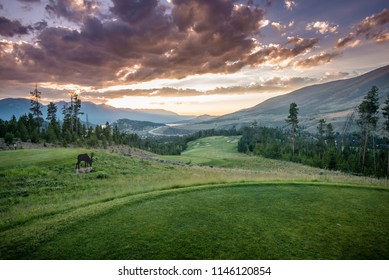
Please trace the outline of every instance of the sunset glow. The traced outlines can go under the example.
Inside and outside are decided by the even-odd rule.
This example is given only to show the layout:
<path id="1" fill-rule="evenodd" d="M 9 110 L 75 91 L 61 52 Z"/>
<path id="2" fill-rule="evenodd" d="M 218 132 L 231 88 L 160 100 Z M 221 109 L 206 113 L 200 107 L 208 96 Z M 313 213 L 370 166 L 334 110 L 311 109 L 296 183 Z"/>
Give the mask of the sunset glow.
<path id="1" fill-rule="evenodd" d="M 27 97 L 37 82 L 44 101 L 55 101 L 66 100 L 68 90 L 78 90 L 82 95 L 82 100 L 108 104 L 117 107 L 163 109 L 186 115 L 219 115 L 254 106 L 270 97 L 287 93 L 304 86 L 357 76 L 389 63 L 389 13 L 387 1 L 382 0 L 362 1 L 320 1 L 298 0 L 294 1 L 230 0 L 201 1 L 193 0 L 176 1 L 172 0 L 93 0 L 89 1 L 69 0 L 0 1 L 0 99 L 10 97 Z"/>
<path id="2" fill-rule="evenodd" d="M 259 103 L 271 97 L 278 95 L 273 93 L 267 93 L 265 94 L 248 94 L 244 95 L 240 94 L 234 94 L 224 95 L 220 94 L 196 96 L 185 96 L 181 97 L 177 96 L 170 97 L 156 96 L 127 96 L 110 100 L 105 104 L 120 108 L 143 109 L 159 109 L 163 108 L 166 110 L 175 112 L 181 115 L 199 115 L 208 114 L 211 112 L 215 115 L 223 115 L 237 110 L 237 108 L 245 108 L 249 107 L 253 104 Z"/>

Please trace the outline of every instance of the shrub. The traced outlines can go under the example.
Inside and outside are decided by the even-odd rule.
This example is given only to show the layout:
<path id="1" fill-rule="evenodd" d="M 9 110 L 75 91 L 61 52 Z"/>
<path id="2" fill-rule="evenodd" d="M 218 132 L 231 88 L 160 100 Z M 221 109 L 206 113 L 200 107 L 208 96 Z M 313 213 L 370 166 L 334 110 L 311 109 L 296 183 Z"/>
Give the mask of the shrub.
<path id="1" fill-rule="evenodd" d="M 8 144 L 12 144 L 14 140 L 14 134 L 10 132 L 7 132 L 4 137 L 5 143 Z"/>

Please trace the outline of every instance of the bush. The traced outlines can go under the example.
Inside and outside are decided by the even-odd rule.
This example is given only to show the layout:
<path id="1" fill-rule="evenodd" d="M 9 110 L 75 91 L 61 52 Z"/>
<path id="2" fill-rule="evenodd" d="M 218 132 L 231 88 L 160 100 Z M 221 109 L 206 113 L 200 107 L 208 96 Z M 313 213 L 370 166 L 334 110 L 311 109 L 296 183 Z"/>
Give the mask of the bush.
<path id="1" fill-rule="evenodd" d="M 10 132 L 7 132 L 4 137 L 5 143 L 8 144 L 12 144 L 14 140 L 14 134 Z"/>

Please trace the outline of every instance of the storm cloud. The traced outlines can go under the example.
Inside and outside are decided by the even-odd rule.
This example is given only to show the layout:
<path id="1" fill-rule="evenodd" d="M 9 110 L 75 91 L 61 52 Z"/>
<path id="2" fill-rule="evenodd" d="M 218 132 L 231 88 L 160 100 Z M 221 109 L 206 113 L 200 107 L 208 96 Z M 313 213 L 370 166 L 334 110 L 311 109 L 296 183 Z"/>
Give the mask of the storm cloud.
<path id="1" fill-rule="evenodd" d="M 100 85 L 104 83 L 131 82 L 147 81 L 158 78 L 183 78 L 189 75 L 209 73 L 233 73 L 248 65 L 257 65 L 261 60 L 250 58 L 257 45 L 252 38 L 260 34 L 266 12 L 259 8 L 224 0 L 209 1 L 179 0 L 172 1 L 171 13 L 166 12 L 167 7 L 155 0 L 137 1 L 113 0 L 110 12 L 118 19 L 108 21 L 91 14 L 99 8 L 94 6 L 95 1 L 76 2 L 69 0 L 50 0 L 46 8 L 50 14 L 70 20 L 81 22 L 81 29 L 73 29 L 58 27 L 47 27 L 44 21 L 37 23 L 35 28 L 41 30 L 35 43 L 15 45 L 1 54 L 9 63 L 8 67 L 12 67 L 11 60 L 23 65 L 24 72 L 29 72 L 33 67 L 37 76 L 42 75 L 52 81 L 70 82 L 90 86 Z M 16 21 L 10 21 L 4 18 L 4 27 L 1 32 L 11 37 L 17 34 L 28 33 L 28 29 Z M 20 71 L 22 67 L 17 67 L 14 72 Z M 305 45 L 303 40 L 296 45 Z M 300 53 L 296 48 L 292 53 Z M 20 77 L 27 76 L 22 72 Z"/>
<path id="2" fill-rule="evenodd" d="M 45 6 L 45 10 L 52 16 L 61 17 L 65 18 L 70 21 L 81 22 L 84 18 L 88 16 L 92 16 L 99 11 L 99 6 L 97 0 L 85 0 L 81 1 L 67 0 L 49 0 L 49 3 Z"/>
<path id="3" fill-rule="evenodd" d="M 25 26 L 21 24 L 18 20 L 11 20 L 5 17 L 0 17 L 0 35 L 7 37 L 12 37 L 18 35 L 25 35 L 29 33 L 32 28 L 29 26 Z"/>

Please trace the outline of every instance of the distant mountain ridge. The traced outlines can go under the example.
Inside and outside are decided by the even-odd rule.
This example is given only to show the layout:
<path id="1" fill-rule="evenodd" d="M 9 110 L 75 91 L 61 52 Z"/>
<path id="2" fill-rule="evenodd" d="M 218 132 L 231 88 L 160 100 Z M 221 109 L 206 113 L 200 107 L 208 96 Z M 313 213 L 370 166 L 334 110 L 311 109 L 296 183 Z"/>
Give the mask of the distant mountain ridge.
<path id="1" fill-rule="evenodd" d="M 191 124 L 204 122 L 209 121 L 213 119 L 217 118 L 217 117 L 206 114 L 198 116 L 197 117 L 182 121 L 176 123 L 179 124 Z"/>
<path id="2" fill-rule="evenodd" d="M 348 114 L 354 110 L 362 101 L 372 86 L 376 85 L 379 89 L 380 104 L 382 105 L 385 99 L 389 94 L 389 65 L 387 65 L 357 77 L 304 87 L 287 94 L 271 98 L 253 107 L 222 116 L 197 124 L 183 126 L 183 128 L 193 130 L 216 128 L 229 128 L 233 126 L 239 127 L 251 124 L 253 121 L 257 121 L 259 125 L 283 127 L 286 125 L 285 120 L 288 114 L 290 105 L 293 101 L 298 105 L 300 125 L 310 130 L 315 130 L 319 119 L 323 118 L 330 122 L 339 130 L 343 126 Z"/>
<path id="3" fill-rule="evenodd" d="M 107 122 L 112 123 L 120 119 L 129 119 L 137 121 L 146 121 L 158 123 L 172 123 L 192 119 L 196 116 L 182 116 L 170 111 L 162 110 L 151 110 L 147 109 L 143 110 L 135 110 L 131 109 L 117 108 L 107 105 L 100 105 L 90 102 L 82 102 L 81 112 L 85 113 L 79 117 L 82 121 L 86 122 L 88 116 L 88 122 L 92 124 L 104 124 Z M 14 114 L 17 118 L 30 112 L 30 100 L 23 98 L 8 98 L 0 100 L 0 119 L 7 120 L 11 119 Z M 57 116 L 62 120 L 62 108 L 66 101 L 60 101 L 56 103 L 58 109 Z M 45 118 L 47 114 L 47 106 L 43 106 L 42 109 L 43 117 Z"/>
<path id="4" fill-rule="evenodd" d="M 81 120 L 85 122 L 87 115 L 89 123 L 96 124 L 112 123 L 120 119 L 126 119 L 138 121 L 147 121 L 155 123 L 172 124 L 183 124 L 174 128 L 184 131 L 196 131 L 204 129 L 228 129 L 235 126 L 236 128 L 249 125 L 254 121 L 263 126 L 275 126 L 282 127 L 286 125 L 285 120 L 288 114 L 290 103 L 294 102 L 298 105 L 300 125 L 310 130 L 316 130 L 318 120 L 322 118 L 334 125 L 335 129 L 339 131 L 344 124 L 347 117 L 361 102 L 373 85 L 379 88 L 381 106 L 389 92 L 389 65 L 387 65 L 357 77 L 304 87 L 287 94 L 269 99 L 253 107 L 218 117 L 213 117 L 206 115 L 197 117 L 193 116 L 181 116 L 175 113 L 163 110 L 143 110 L 121 109 L 106 105 L 99 105 L 89 102 L 82 102 L 82 113 Z M 18 117 L 29 113 L 30 99 L 21 99 L 8 98 L 0 100 L 0 119 L 8 120 L 14 115 Z M 62 117 L 61 110 L 65 101 L 58 103 L 58 116 Z M 47 108 L 43 107 L 43 117 L 46 117 Z"/>

